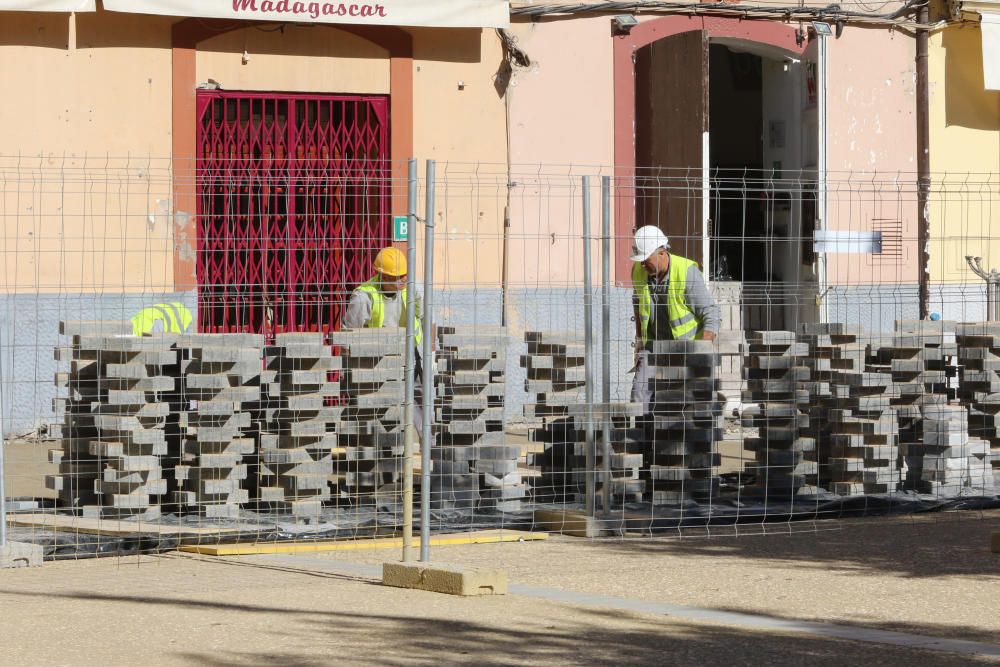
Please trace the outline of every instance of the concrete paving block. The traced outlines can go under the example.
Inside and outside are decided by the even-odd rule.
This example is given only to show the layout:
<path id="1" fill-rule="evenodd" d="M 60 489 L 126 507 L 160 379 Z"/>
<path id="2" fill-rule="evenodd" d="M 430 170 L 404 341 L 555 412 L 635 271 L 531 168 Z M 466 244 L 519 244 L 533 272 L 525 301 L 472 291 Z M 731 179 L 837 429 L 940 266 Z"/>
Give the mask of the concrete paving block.
<path id="1" fill-rule="evenodd" d="M 768 331 L 756 331 L 749 334 L 746 338 L 750 343 L 773 346 L 790 345 L 796 343 L 796 333 L 789 331 L 766 330 Z"/>
<path id="2" fill-rule="evenodd" d="M 225 346 L 213 346 L 192 350 L 192 358 L 201 364 L 222 365 L 241 365 L 255 363 L 259 368 L 263 353 L 262 349 Z"/>
<path id="3" fill-rule="evenodd" d="M 374 357 L 397 356 L 401 358 L 405 353 L 406 348 L 405 339 L 401 339 L 397 340 L 389 339 L 377 341 L 353 342 L 345 346 L 344 356 L 349 357 Z"/>
<path id="4" fill-rule="evenodd" d="M 502 595 L 507 594 L 507 573 L 502 570 L 438 564 L 410 563 L 384 563 L 382 583 L 388 586 L 421 590 L 461 596 Z"/>

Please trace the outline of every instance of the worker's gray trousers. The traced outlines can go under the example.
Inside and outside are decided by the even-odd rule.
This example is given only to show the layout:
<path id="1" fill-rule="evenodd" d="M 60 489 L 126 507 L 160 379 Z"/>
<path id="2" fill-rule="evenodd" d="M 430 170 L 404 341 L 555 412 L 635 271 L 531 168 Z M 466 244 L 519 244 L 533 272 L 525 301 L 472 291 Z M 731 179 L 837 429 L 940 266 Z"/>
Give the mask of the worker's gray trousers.
<path id="1" fill-rule="evenodd" d="M 423 377 L 422 370 L 421 354 L 418 350 L 415 357 L 414 388 L 413 423 L 416 433 L 416 439 L 421 442 L 423 434 L 423 400 L 422 381 Z"/>
<path id="2" fill-rule="evenodd" d="M 640 349 L 636 358 L 636 363 L 632 389 L 632 401 L 641 404 L 643 409 L 643 414 L 648 413 L 650 404 L 652 397 L 652 392 L 650 388 L 650 381 L 653 377 L 652 370 L 648 362 L 649 352 L 647 349 Z"/>

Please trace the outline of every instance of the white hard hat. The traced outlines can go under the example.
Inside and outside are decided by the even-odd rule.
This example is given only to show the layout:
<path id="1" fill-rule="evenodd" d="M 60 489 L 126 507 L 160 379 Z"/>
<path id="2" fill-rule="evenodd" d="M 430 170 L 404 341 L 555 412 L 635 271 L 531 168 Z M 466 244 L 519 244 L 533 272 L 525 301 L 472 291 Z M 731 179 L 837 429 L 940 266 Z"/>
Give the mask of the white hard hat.
<path id="1" fill-rule="evenodd" d="M 669 247 L 669 240 L 659 228 L 650 224 L 639 229 L 635 232 L 631 260 L 635 262 L 641 262 L 646 260 L 657 250 L 662 247 Z"/>

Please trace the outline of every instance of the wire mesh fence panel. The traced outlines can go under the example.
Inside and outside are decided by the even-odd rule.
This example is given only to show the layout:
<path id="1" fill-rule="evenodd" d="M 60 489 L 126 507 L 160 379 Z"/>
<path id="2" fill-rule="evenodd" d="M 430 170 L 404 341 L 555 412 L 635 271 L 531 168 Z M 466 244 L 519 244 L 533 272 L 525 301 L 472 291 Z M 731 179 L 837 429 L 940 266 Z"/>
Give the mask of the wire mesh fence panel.
<path id="1" fill-rule="evenodd" d="M 0 214 L 4 227 L 4 318 L 0 332 L 0 378 L 8 539 L 42 545 L 47 558 L 245 545 L 324 538 L 386 538 L 393 548 L 423 527 L 425 536 L 477 530 L 557 531 L 594 537 L 816 529 L 840 517 L 997 505 L 1000 330 L 986 317 L 991 288 L 966 265 L 965 256 L 988 255 L 990 222 L 1000 197 L 997 174 L 936 175 L 931 191 L 930 267 L 921 267 L 916 233 L 918 192 L 913 174 L 828 173 L 824 186 L 814 171 L 437 163 L 423 176 L 410 164 L 385 160 L 384 99 L 206 94 L 200 98 L 202 152 L 192 165 L 154 158 L 0 157 Z M 919 275 L 930 269 L 930 302 L 920 304 Z"/>
<path id="2" fill-rule="evenodd" d="M 406 202 L 406 165 L 387 162 L 384 101 L 328 98 L 235 99 L 208 94 L 201 100 L 203 149 L 195 163 L 148 158 L 0 157 L 0 211 L 4 226 L 5 315 L 0 336 L 0 357 L 8 539 L 44 545 L 46 557 L 123 554 L 244 540 L 271 541 L 306 533 L 313 536 L 371 536 L 397 533 L 401 524 L 403 403 L 401 336 L 405 297 L 398 275 L 379 280 L 378 252 L 391 247 L 392 201 Z M 369 324 L 374 311 L 392 319 L 390 328 L 346 332 Z M 378 300 L 358 287 L 377 286 Z M 392 271 L 406 275 L 405 261 Z"/>

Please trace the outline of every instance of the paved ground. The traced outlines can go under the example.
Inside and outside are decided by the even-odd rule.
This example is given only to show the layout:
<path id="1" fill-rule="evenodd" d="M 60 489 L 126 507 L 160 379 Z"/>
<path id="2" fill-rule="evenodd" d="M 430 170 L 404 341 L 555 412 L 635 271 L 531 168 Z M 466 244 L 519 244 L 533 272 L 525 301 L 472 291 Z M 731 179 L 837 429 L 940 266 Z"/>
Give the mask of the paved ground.
<path id="1" fill-rule="evenodd" d="M 778 535 L 619 542 L 556 538 L 547 542 L 434 548 L 435 561 L 503 565 L 524 592 L 496 598 L 466 599 L 381 587 L 367 577 L 371 565 L 399 557 L 395 552 L 339 552 L 321 555 L 224 559 L 179 555 L 50 563 L 39 569 L 0 571 L 0 625 L 5 665 L 174 664 L 221 665 L 422 664 L 652 664 L 965 665 L 986 661 L 981 657 L 777 630 L 763 631 L 751 623 L 703 622 L 678 609 L 668 615 L 645 601 L 757 614 L 1000 644 L 1000 555 L 988 553 L 988 532 L 1000 529 L 1000 512 L 843 523 L 839 530 Z M 646 611 L 630 611 L 581 596 L 551 599 L 558 590 L 613 596 Z"/>

